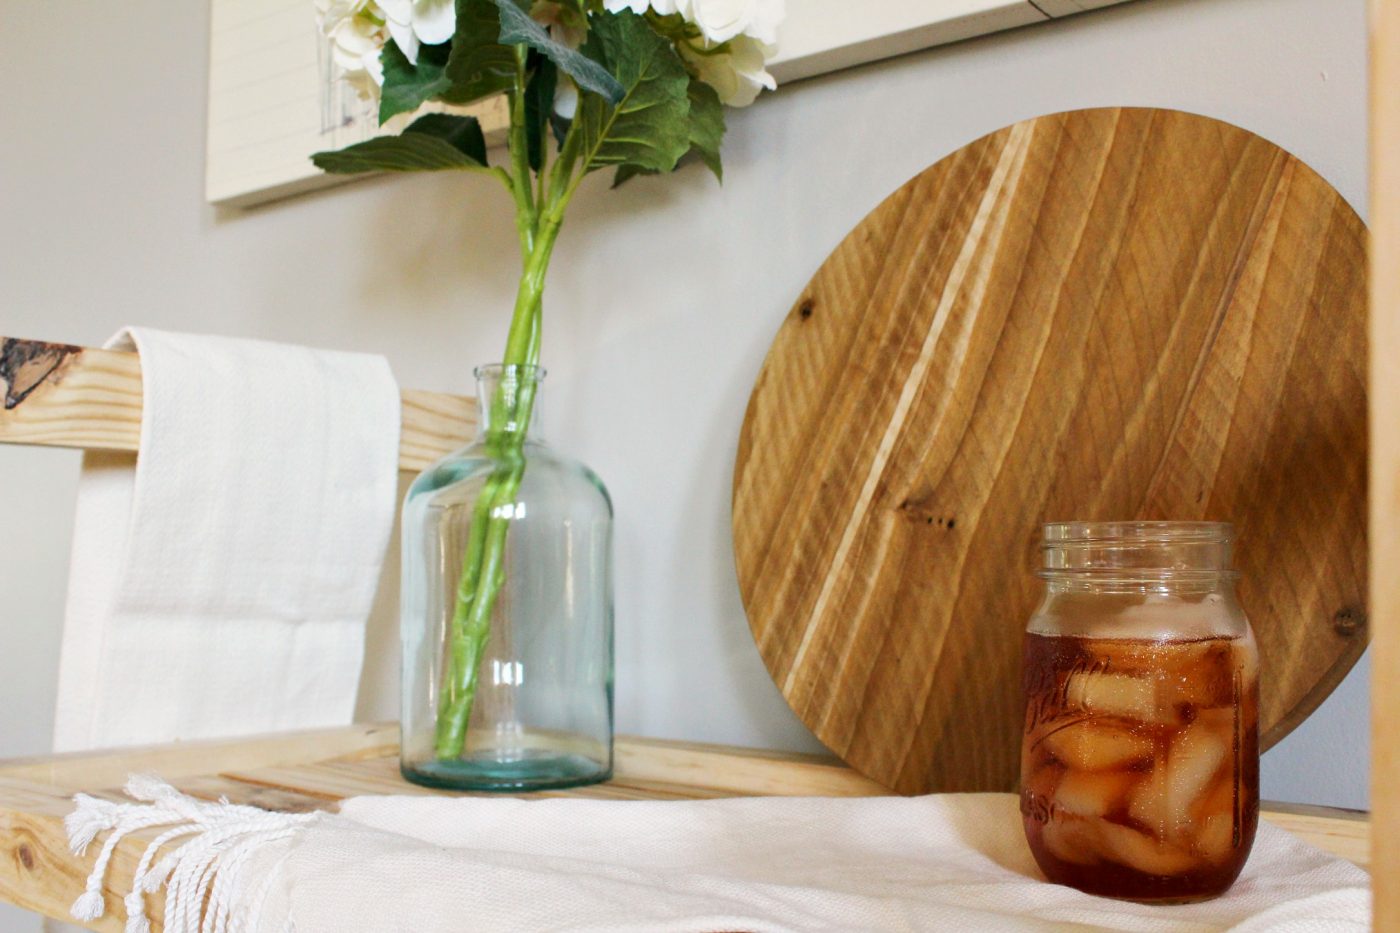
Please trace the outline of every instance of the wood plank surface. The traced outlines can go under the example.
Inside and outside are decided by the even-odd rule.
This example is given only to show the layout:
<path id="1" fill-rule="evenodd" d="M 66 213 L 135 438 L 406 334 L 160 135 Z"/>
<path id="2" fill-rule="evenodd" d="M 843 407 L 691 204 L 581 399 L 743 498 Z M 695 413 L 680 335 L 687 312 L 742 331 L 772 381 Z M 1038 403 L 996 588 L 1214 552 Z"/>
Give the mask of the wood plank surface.
<path id="1" fill-rule="evenodd" d="M 376 724 L 244 740 L 59 756 L 50 763 L 39 760 L 0 763 L 0 899 L 60 919 L 68 919 L 68 908 L 82 891 L 96 851 L 80 859 L 69 854 L 61 820 L 72 809 L 70 796 L 78 788 L 116 800 L 128 770 L 163 775 L 182 791 L 205 800 L 226 797 L 233 802 L 289 812 L 333 809 L 341 798 L 366 794 L 442 794 L 407 783 L 398 774 L 396 725 Z M 685 799 L 763 795 L 873 796 L 886 791 L 833 758 L 620 736 L 616 744 L 616 777 L 602 786 L 521 796 L 630 800 Z M 1264 817 L 1323 849 L 1365 866 L 1370 827 L 1363 814 L 1317 808 L 1265 804 Z M 158 830 L 137 834 L 119 844 L 106 884 L 107 915 L 89 929 L 120 932 L 124 927 L 123 901 L 142 850 Z M 147 903 L 156 931 L 163 902 L 158 894 Z M 290 753 L 298 742 L 306 753 L 299 761 Z M 202 771 L 193 766 L 201 754 L 207 765 Z"/>
<path id="2" fill-rule="evenodd" d="M 1369 870 L 1371 863 L 1371 815 L 1365 812 L 1309 805 L 1279 803 L 1266 801 L 1261 804 L 1262 818 L 1323 850 Z"/>
<path id="3" fill-rule="evenodd" d="M 1263 662 L 1261 717 L 1264 748 L 1288 734 L 1340 681 L 1366 647 L 1365 230 L 1356 214 L 1319 175 L 1269 142 L 1226 123 L 1172 111 L 1100 108 L 1018 123 L 966 146 L 900 188 L 846 237 L 795 302 L 757 379 L 741 433 L 731 513 L 740 586 L 760 654 L 790 705 L 823 743 L 864 774 L 900 792 L 1006 790 L 1015 787 L 1022 715 L 1019 679 L 1021 634 L 1044 590 L 1034 575 L 1040 526 L 1044 521 L 1154 519 L 1234 521 L 1241 598 L 1258 634 Z"/>
<path id="4" fill-rule="evenodd" d="M 83 892 L 96 851 L 90 850 L 86 858 L 76 858 L 70 853 L 62 819 L 74 809 L 69 796 L 40 785 L 0 778 L 0 871 L 0 900 L 73 924 L 70 906 Z M 125 929 L 125 909 L 123 903 L 144 847 L 159 833 L 159 829 L 136 832 L 121 842 L 114 852 L 104 893 L 106 907 L 103 919 L 81 926 L 106 933 L 122 933 Z M 162 929 L 163 892 L 148 896 L 147 906 L 155 931 Z"/>
<path id="5" fill-rule="evenodd" d="M 131 773 L 155 772 L 169 780 L 188 776 L 214 774 L 226 771 L 301 764 L 313 761 L 397 754 L 400 728 L 394 723 L 376 723 L 317 730 L 295 731 L 243 739 L 193 741 L 122 749 L 76 752 L 33 758 L 0 760 L 0 780 L 16 780 L 38 784 L 64 794 L 104 787 L 120 787 Z"/>
<path id="6" fill-rule="evenodd" d="M 120 451 L 137 451 L 140 438 L 142 391 L 140 360 L 138 354 L 12 338 L 0 337 L 0 386 L 4 391 L 4 405 L 0 412 L 0 442 Z M 476 404 L 472 398 L 415 390 L 402 390 L 400 469 L 417 471 L 468 442 L 476 430 Z"/>
<path id="7" fill-rule="evenodd" d="M 1370 318 L 1370 422 L 1372 438 L 1370 473 L 1370 595 L 1374 636 L 1372 656 L 1371 797 L 1377 831 L 1373 836 L 1373 862 L 1378 867 L 1373 888 L 1374 927 L 1383 931 L 1400 929 L 1400 364 L 1400 266 L 1394 258 L 1400 254 L 1400 1 L 1379 0 L 1371 4 L 1370 157 L 1370 206 L 1372 264 Z"/>

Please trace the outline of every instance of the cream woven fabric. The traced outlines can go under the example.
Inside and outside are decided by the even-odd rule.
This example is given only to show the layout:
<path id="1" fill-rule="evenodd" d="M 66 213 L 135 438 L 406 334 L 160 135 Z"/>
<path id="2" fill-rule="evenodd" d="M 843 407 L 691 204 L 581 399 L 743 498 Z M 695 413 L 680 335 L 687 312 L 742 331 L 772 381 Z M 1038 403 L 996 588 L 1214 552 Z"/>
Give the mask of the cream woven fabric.
<path id="1" fill-rule="evenodd" d="M 172 869 L 186 878 L 209 877 L 213 887 L 188 886 L 167 899 L 166 931 L 196 930 L 198 906 L 208 901 L 231 931 L 318 933 L 465 933 L 469 931 L 576 931 L 708 933 L 712 931 L 1088 931 L 1354 931 L 1369 929 L 1368 875 L 1265 823 L 1241 878 L 1225 897 L 1192 906 L 1154 907 L 1095 898 L 1041 880 L 1022 836 L 1016 800 L 1012 795 L 982 794 L 869 799 L 769 798 L 674 802 L 363 797 L 346 800 L 339 816 L 284 816 L 204 803 L 198 835 L 147 880 L 152 888 Z M 84 799 L 69 826 L 87 837 L 143 808 L 104 811 Z M 212 836 L 222 843 L 187 851 Z"/>
<path id="2" fill-rule="evenodd" d="M 386 361 L 379 357 L 239 339 L 178 334 L 143 328 L 123 331 L 108 346 L 141 352 L 144 399 L 139 457 L 89 451 L 79 489 L 59 680 L 54 749 L 61 751 L 252 734 L 344 724 L 352 720 L 364 649 L 365 628 L 396 513 L 400 394 Z"/>

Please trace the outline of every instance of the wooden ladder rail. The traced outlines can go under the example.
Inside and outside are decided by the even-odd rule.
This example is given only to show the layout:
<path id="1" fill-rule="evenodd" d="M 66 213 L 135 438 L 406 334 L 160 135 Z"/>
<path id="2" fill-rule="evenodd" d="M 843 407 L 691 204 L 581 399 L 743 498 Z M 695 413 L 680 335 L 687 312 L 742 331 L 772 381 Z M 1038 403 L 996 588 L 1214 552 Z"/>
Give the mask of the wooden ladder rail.
<path id="1" fill-rule="evenodd" d="M 1400 578 L 1400 364 L 1400 179 L 1400 0 L 1373 0 L 1370 6 L 1370 183 L 1371 269 L 1369 394 L 1371 451 L 1369 503 L 1370 575 L 1369 607 L 1372 631 L 1372 800 L 1374 829 L 1372 840 L 1374 930 L 1400 930 L 1400 774 Z"/>
<path id="2" fill-rule="evenodd" d="M 142 381 L 139 355 L 132 353 L 0 336 L 0 386 L 5 394 L 0 412 L 0 443 L 22 444 L 116 451 L 136 451 L 139 445 L 142 407 Z M 417 472 L 470 440 L 476 430 L 476 405 L 472 398 L 418 390 L 403 390 L 399 468 Z"/>

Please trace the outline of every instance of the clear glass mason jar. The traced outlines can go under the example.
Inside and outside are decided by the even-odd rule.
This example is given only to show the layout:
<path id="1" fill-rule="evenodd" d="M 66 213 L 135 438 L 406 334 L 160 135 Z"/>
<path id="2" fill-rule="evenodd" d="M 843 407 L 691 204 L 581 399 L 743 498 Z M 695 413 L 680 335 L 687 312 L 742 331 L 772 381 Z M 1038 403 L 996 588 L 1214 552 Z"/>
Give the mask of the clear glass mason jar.
<path id="1" fill-rule="evenodd" d="M 547 446 L 538 436 L 537 390 L 545 372 L 533 367 L 487 366 L 476 369 L 480 415 L 478 440 L 429 467 L 411 486 L 403 509 L 401 627 L 403 653 L 401 771 L 408 780 L 435 787 L 502 791 L 569 787 L 606 780 L 612 771 L 613 691 L 612 506 L 604 485 L 590 469 Z"/>
<path id="2" fill-rule="evenodd" d="M 1153 902 L 1185 902 L 1218 896 L 1235 881 L 1250 851 L 1258 820 L 1258 654 L 1251 628 L 1236 598 L 1230 559 L 1233 533 L 1229 524 L 1197 522 L 1051 523 L 1043 531 L 1045 598 L 1026 629 L 1023 659 L 1025 715 L 1021 773 L 1021 809 L 1029 847 L 1048 880 L 1098 895 Z"/>

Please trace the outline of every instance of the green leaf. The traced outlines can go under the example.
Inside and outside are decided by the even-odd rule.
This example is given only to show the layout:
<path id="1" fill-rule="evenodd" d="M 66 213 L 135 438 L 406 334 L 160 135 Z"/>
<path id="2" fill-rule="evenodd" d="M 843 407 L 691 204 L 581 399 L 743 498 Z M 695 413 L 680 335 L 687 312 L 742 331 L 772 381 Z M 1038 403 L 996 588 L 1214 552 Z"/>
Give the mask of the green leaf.
<path id="1" fill-rule="evenodd" d="M 697 79 L 691 78 L 688 91 L 690 105 L 689 116 L 689 140 L 692 152 L 697 155 L 719 180 L 723 182 L 723 172 L 720 152 L 725 130 L 723 105 L 713 87 Z"/>
<path id="2" fill-rule="evenodd" d="M 558 75 L 554 64 L 542 56 L 532 56 L 538 59 L 527 87 L 525 103 L 528 162 L 531 170 L 539 172 L 545 157 L 545 134 L 552 115 Z"/>
<path id="3" fill-rule="evenodd" d="M 690 106 L 688 118 L 689 151 L 677 162 L 676 169 L 696 158 L 704 163 L 722 183 L 723 178 L 720 151 L 725 130 L 723 106 L 715 89 L 692 77 L 688 90 Z M 615 188 L 639 175 L 654 175 L 660 173 L 654 169 L 644 169 L 629 163 L 619 165 L 611 187 Z"/>
<path id="4" fill-rule="evenodd" d="M 625 10 L 617 15 L 594 17 L 583 52 L 609 70 L 622 85 L 626 93 L 616 104 L 592 94 L 582 94 L 576 118 L 582 138 L 582 153 L 586 172 L 613 165 L 663 172 L 672 170 L 681 156 L 690 149 L 688 73 L 670 42 L 654 33 L 644 18 Z"/>
<path id="5" fill-rule="evenodd" d="M 500 20 L 499 42 L 508 45 L 524 44 L 544 55 L 557 66 L 559 70 L 570 76 L 581 89 L 600 95 L 615 104 L 622 98 L 623 88 L 609 71 L 593 59 L 552 40 L 544 26 L 534 20 L 512 0 L 492 0 L 498 9 Z M 607 20 L 601 16 L 598 21 Z"/>
<path id="6" fill-rule="evenodd" d="M 655 170 L 643 169 L 631 164 L 625 164 L 618 167 L 614 176 L 613 183 L 611 187 L 615 189 L 638 175 L 656 175 L 660 173 Z"/>
<path id="7" fill-rule="evenodd" d="M 514 51 L 500 42 L 501 23 L 498 9 L 493 0 L 456 0 L 456 28 L 445 70 L 450 86 L 440 94 L 442 101 L 455 104 L 467 104 L 513 88 L 516 65 Z"/>
<path id="8" fill-rule="evenodd" d="M 423 116 L 408 126 L 403 133 L 420 133 L 445 140 L 469 159 L 483 166 L 488 164 L 486 141 L 478 119 L 472 116 L 431 113 Z"/>
<path id="9" fill-rule="evenodd" d="M 420 131 L 405 131 L 402 135 L 378 137 L 335 151 L 318 152 L 312 156 L 313 163 L 324 171 L 334 174 L 353 174 L 384 171 L 402 172 L 485 169 L 484 163 L 474 159 L 452 142 L 442 136 Z"/>
<path id="10" fill-rule="evenodd" d="M 381 125 L 397 114 L 416 110 L 425 102 L 442 94 L 452 86 L 444 71 L 448 58 L 449 45 L 420 46 L 417 65 L 410 62 L 393 40 L 388 40 L 381 54 L 384 76 L 379 113 L 379 121 Z"/>

